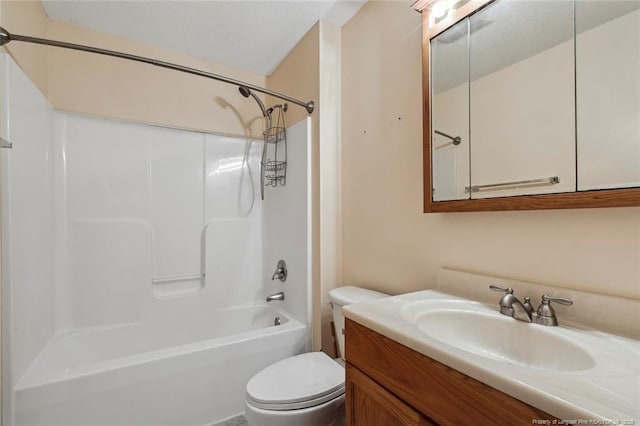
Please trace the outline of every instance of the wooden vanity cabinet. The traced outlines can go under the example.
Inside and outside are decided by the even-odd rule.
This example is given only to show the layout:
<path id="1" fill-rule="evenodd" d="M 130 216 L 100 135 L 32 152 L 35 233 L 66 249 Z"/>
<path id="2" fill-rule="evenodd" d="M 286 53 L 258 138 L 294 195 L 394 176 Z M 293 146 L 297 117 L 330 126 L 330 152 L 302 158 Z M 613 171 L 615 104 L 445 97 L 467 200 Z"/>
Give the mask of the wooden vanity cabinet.
<path id="1" fill-rule="evenodd" d="M 345 327 L 346 355 L 346 426 L 431 425 L 441 424 L 446 425 L 532 425 L 534 420 L 556 420 L 552 416 L 394 341 L 347 318 Z"/>
<path id="2" fill-rule="evenodd" d="M 437 425 L 433 422 L 395 396 L 352 365 L 347 364 L 346 369 L 346 404 L 348 408 L 346 412 L 346 424 L 354 426 L 418 426 Z"/>

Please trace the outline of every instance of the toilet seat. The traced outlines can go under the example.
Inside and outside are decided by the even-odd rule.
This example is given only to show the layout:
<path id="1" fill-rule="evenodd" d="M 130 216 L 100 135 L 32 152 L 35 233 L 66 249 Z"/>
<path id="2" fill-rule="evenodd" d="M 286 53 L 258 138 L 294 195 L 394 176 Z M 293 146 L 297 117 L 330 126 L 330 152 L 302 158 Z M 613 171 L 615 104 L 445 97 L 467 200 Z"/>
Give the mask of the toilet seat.
<path id="1" fill-rule="evenodd" d="M 258 408 L 277 411 L 303 409 L 321 404 L 343 395 L 345 391 L 345 374 L 344 367 L 322 352 L 310 352 L 285 359 L 269 366 L 252 377 L 247 384 L 247 402 Z"/>

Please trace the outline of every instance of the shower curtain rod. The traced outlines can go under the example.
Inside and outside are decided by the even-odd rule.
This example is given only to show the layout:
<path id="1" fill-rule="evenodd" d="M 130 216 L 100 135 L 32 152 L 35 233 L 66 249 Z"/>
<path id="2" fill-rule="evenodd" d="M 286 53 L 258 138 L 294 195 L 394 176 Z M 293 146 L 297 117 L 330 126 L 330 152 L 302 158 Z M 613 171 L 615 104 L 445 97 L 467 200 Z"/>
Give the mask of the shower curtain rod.
<path id="1" fill-rule="evenodd" d="M 139 56 L 116 51 L 98 48 L 84 45 L 28 36 L 9 33 L 5 28 L 0 27 L 0 47 L 12 41 L 17 41 L 63 48 L 109 56 L 140 62 L 204 77 L 234 85 L 248 88 L 254 91 L 275 97 L 300 106 L 305 108 L 310 115 L 313 112 L 315 107 L 314 101 L 305 102 L 271 90 L 220 75 L 203 71 L 196 69 L 146 57 Z"/>

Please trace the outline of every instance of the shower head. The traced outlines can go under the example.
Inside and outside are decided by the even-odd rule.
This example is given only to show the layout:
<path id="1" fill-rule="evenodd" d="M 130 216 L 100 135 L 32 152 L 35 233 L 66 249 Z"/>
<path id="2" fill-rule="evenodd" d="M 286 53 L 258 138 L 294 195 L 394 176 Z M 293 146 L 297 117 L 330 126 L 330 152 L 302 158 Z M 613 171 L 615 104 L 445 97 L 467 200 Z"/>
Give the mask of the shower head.
<path id="1" fill-rule="evenodd" d="M 244 86 L 238 86 L 239 90 L 242 95 L 247 98 L 250 96 L 252 96 L 258 104 L 262 112 L 264 117 L 269 118 L 270 116 L 269 112 L 266 109 L 263 103 L 248 87 Z"/>
<path id="2" fill-rule="evenodd" d="M 239 90 L 242 95 L 247 98 L 249 97 L 251 93 L 250 89 L 244 86 L 239 86 Z"/>
<path id="3" fill-rule="evenodd" d="M 2 46 L 10 42 L 11 40 L 11 35 L 7 30 L 2 27 L 0 27 L 0 46 Z"/>

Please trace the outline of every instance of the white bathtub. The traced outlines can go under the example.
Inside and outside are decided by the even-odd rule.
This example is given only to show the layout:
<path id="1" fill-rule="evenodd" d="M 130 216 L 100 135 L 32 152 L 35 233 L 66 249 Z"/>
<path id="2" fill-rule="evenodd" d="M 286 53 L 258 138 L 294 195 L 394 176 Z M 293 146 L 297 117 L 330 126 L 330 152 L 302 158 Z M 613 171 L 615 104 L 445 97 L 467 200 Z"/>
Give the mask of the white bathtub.
<path id="1" fill-rule="evenodd" d="M 16 387 L 15 412 L 16 425 L 203 425 L 212 423 L 242 412 L 247 381 L 256 372 L 275 361 L 308 350 L 305 325 L 265 305 L 256 305 L 225 309 L 216 314 L 206 312 L 206 321 L 192 321 L 188 324 L 157 323 L 151 328 L 136 324 L 64 334 L 53 339 L 40 354 Z M 281 317 L 282 325 L 274 326 L 275 316 Z"/>

